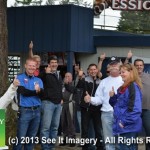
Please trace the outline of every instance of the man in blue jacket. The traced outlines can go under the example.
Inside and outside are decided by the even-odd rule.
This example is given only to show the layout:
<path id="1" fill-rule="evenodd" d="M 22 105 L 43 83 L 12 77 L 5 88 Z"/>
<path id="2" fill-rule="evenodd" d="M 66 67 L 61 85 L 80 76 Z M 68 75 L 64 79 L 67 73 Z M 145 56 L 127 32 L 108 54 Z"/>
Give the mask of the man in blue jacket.
<path id="1" fill-rule="evenodd" d="M 19 79 L 20 84 L 17 89 L 18 101 L 19 108 L 18 113 L 17 131 L 17 135 L 18 143 L 17 141 L 15 146 L 14 144 L 14 150 L 20 150 L 24 148 L 26 150 L 32 150 L 34 146 L 34 143 L 38 143 L 39 141 L 39 139 L 35 137 L 37 133 L 40 121 L 40 108 L 41 102 L 40 98 L 39 98 L 42 93 L 43 89 L 43 83 L 41 79 L 34 76 L 34 72 L 36 69 L 37 63 L 34 59 L 30 58 L 31 59 L 27 59 L 25 65 L 25 73 L 19 74 L 17 77 L 18 81 Z"/>

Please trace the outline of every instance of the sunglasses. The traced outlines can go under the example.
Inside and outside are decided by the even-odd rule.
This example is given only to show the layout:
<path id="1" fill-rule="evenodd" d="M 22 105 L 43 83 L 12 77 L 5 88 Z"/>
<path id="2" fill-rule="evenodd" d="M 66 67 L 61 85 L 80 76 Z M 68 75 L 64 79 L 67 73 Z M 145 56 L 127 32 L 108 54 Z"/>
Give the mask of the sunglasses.
<path id="1" fill-rule="evenodd" d="M 106 73 L 110 73 L 110 71 L 106 71 Z"/>

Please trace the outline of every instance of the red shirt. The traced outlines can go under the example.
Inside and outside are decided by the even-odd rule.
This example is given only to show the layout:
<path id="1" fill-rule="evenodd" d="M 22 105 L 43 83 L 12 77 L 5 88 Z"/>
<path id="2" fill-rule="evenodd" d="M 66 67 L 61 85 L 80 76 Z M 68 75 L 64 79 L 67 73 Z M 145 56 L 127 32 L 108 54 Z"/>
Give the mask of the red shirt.
<path id="1" fill-rule="evenodd" d="M 34 73 L 34 76 L 39 76 L 39 69 L 36 69 Z"/>

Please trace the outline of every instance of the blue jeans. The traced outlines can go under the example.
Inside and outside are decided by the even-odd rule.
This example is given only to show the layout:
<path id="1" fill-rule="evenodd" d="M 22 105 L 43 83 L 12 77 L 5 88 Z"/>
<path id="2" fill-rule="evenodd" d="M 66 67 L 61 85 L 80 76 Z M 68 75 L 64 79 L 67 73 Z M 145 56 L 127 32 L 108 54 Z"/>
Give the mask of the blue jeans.
<path id="1" fill-rule="evenodd" d="M 81 132 L 81 111 L 77 111 L 77 119 L 79 126 L 80 130 L 80 134 Z"/>
<path id="2" fill-rule="evenodd" d="M 34 110 L 33 109 L 25 108 L 21 107 L 19 110 L 17 126 L 17 132 L 18 144 L 16 145 L 14 145 L 13 149 L 16 150 L 22 150 L 23 148 L 23 144 L 24 146 L 24 150 L 32 150 L 34 147 L 34 142 L 38 143 L 39 141 L 40 140 L 36 138 L 34 141 L 34 139 L 37 133 L 39 127 L 40 121 L 40 116 L 41 112 L 40 107 Z M 27 140 L 30 139 L 30 141 Z"/>
<path id="3" fill-rule="evenodd" d="M 119 150 L 138 150 L 138 147 L 136 142 L 134 142 L 136 143 L 132 142 L 132 139 L 136 139 L 138 134 L 139 133 L 134 132 L 130 132 L 128 133 L 124 133 L 119 135 L 120 138 L 121 136 L 124 140 L 122 141 L 125 143 L 120 142 L 119 144 L 118 142 L 118 146 Z M 131 139 L 131 143 L 132 144 L 127 143 L 127 141 L 130 142 L 129 139 Z"/>
<path id="4" fill-rule="evenodd" d="M 106 150 L 115 150 L 115 144 L 105 143 L 106 139 L 109 138 L 109 140 L 112 136 L 113 138 L 113 120 L 114 116 L 113 118 L 113 112 L 111 111 L 107 112 L 103 112 L 103 110 L 101 114 L 102 126 L 104 138 L 104 141 Z"/>
<path id="5" fill-rule="evenodd" d="M 60 116 L 61 114 L 62 108 L 61 104 L 55 104 L 47 100 L 43 100 L 45 101 L 42 101 L 42 109 L 41 126 L 41 133 L 40 131 L 41 142 L 42 150 L 50 150 L 55 147 L 55 144 L 53 143 L 42 143 L 43 140 L 41 139 L 43 138 L 47 140 L 48 139 L 52 139 L 52 140 L 57 138 L 58 129 L 60 120 Z"/>
<path id="6" fill-rule="evenodd" d="M 150 110 L 147 110 L 143 109 L 142 112 L 142 118 L 143 126 L 145 130 L 146 136 L 149 137 L 150 137 Z M 150 150 L 150 143 L 147 143 L 146 146 L 146 150 Z"/>

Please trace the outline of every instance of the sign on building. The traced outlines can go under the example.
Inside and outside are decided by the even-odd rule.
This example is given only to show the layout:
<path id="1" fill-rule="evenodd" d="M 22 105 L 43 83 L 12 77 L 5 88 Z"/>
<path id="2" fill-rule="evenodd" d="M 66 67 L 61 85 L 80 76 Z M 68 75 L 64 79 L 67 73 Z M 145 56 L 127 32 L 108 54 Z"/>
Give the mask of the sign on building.
<path id="1" fill-rule="evenodd" d="M 148 0 L 112 0 L 112 9 L 119 10 L 150 10 L 150 1 Z"/>

